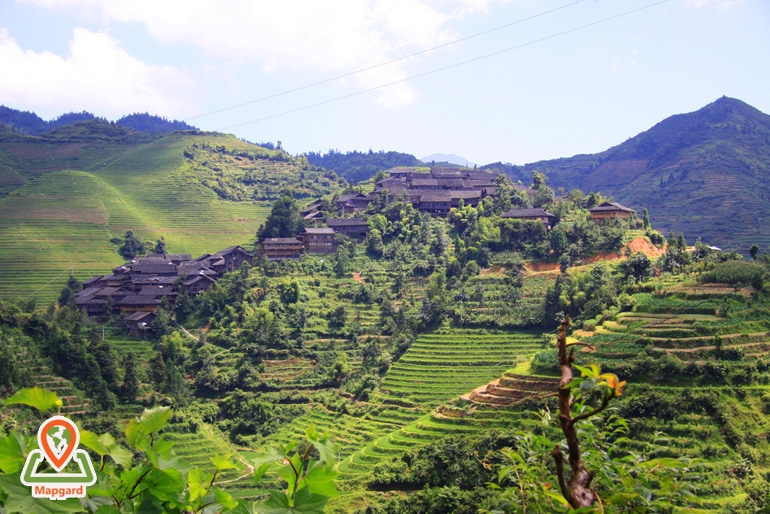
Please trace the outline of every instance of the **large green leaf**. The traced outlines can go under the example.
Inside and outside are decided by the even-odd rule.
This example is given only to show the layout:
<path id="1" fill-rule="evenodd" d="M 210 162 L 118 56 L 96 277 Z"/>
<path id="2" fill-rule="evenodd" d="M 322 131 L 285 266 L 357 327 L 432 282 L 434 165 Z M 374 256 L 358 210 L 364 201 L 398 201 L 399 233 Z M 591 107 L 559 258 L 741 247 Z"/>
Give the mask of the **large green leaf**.
<path id="1" fill-rule="evenodd" d="M 41 411 L 45 411 L 56 408 L 62 407 L 63 403 L 56 393 L 36 387 L 32 388 L 24 388 L 19 390 L 16 394 L 5 400 L 5 405 L 21 404 L 30 406 Z"/>
<path id="2" fill-rule="evenodd" d="M 129 444 L 134 445 L 140 435 L 146 435 L 158 433 L 165 425 L 171 414 L 170 407 L 161 407 L 150 409 L 144 409 L 141 417 L 131 420 L 126 430 L 126 434 Z"/>
<path id="3" fill-rule="evenodd" d="M 304 478 L 303 482 L 310 492 L 316 493 L 328 497 L 336 497 L 338 494 L 334 481 L 338 474 L 331 468 L 323 465 L 319 463 L 315 463 L 315 465 L 309 468 Z"/>
<path id="4" fill-rule="evenodd" d="M 23 485 L 20 481 L 19 474 L 11 475 L 0 475 L 0 489 L 2 489 L 7 497 L 5 504 L 5 509 L 8 514 L 22 513 L 23 514 L 57 514 L 78 513 L 85 512 L 78 499 L 71 498 L 66 500 L 51 500 L 43 498 L 32 498 L 30 487 Z"/>
<path id="5" fill-rule="evenodd" d="M 198 468 L 193 468 L 188 473 L 188 481 L 189 501 L 193 502 L 200 497 L 206 496 L 206 484 L 203 483 L 203 471 Z"/>
<path id="6" fill-rule="evenodd" d="M 0 470 L 7 474 L 15 473 L 21 471 L 24 465 L 26 458 L 26 443 L 23 436 L 16 432 L 12 432 L 9 436 L 0 439 Z"/>
<path id="7" fill-rule="evenodd" d="M 238 505 L 238 501 L 233 498 L 229 493 L 219 488 L 215 488 L 215 494 L 217 502 L 227 509 L 235 509 Z"/>
<path id="8" fill-rule="evenodd" d="M 109 453 L 109 449 L 96 433 L 83 429 L 79 429 L 80 437 L 80 443 L 98 454 L 98 455 L 103 457 Z"/>

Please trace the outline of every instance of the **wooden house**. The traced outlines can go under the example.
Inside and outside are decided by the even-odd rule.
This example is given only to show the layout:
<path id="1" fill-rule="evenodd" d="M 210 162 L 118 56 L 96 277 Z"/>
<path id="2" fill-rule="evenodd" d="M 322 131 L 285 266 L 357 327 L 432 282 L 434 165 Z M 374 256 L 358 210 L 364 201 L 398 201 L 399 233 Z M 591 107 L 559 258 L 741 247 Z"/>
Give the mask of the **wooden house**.
<path id="1" fill-rule="evenodd" d="M 346 194 L 339 197 L 336 203 L 336 207 L 341 214 L 348 214 L 367 209 L 369 202 L 373 199 L 368 196 L 361 193 L 356 193 L 352 194 Z"/>
<path id="2" fill-rule="evenodd" d="M 196 295 L 206 290 L 215 283 L 215 279 L 208 275 L 202 274 L 197 274 L 189 277 L 181 283 L 182 289 L 183 292 L 189 295 Z"/>
<path id="3" fill-rule="evenodd" d="M 541 208 L 514 208 L 501 215 L 501 218 L 512 219 L 520 219 L 526 221 L 541 221 L 546 226 L 547 230 L 551 229 L 556 219 L 557 216 Z"/>
<path id="4" fill-rule="evenodd" d="M 343 234 L 354 239 L 362 240 L 366 238 L 369 231 L 369 227 L 367 222 L 359 218 L 354 217 L 352 218 L 326 218 L 326 225 L 334 231 L 334 233 Z"/>
<path id="5" fill-rule="evenodd" d="M 461 199 L 465 205 L 477 206 L 482 197 L 482 191 L 478 190 L 456 190 L 450 192 L 451 206 L 453 208 L 458 208 Z"/>
<path id="6" fill-rule="evenodd" d="M 154 312 L 146 312 L 138 311 L 125 317 L 124 321 L 126 327 L 126 331 L 130 336 L 138 338 L 144 338 L 151 328 L 152 323 L 156 317 Z"/>
<path id="7" fill-rule="evenodd" d="M 308 253 L 321 254 L 328 254 L 336 252 L 337 246 L 334 229 L 330 228 L 305 228 L 303 236 L 303 243 L 305 248 Z"/>
<path id="8" fill-rule="evenodd" d="M 620 204 L 615 202 L 605 202 L 600 205 L 589 209 L 591 220 L 595 222 L 601 222 L 608 219 L 614 219 L 619 218 L 624 220 L 633 214 L 635 214 L 635 211 Z"/>
<path id="9" fill-rule="evenodd" d="M 301 253 L 303 246 L 302 242 L 295 238 L 267 238 L 261 245 L 260 253 L 269 260 L 276 260 L 291 259 L 296 260 L 300 258 Z"/>
<path id="10" fill-rule="evenodd" d="M 448 214 L 451 208 L 451 195 L 449 191 L 443 192 L 438 192 L 421 195 L 419 200 L 418 209 L 424 212 L 440 215 L 444 215 Z"/>

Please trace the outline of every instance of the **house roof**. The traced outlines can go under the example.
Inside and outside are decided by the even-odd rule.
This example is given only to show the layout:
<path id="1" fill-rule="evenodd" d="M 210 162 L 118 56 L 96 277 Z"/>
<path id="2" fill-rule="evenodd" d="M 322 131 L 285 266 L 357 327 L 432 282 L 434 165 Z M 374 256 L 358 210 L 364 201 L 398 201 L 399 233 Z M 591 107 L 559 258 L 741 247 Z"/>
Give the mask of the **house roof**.
<path id="1" fill-rule="evenodd" d="M 635 212 L 634 210 L 615 202 L 605 202 L 600 205 L 587 210 L 590 212 L 597 212 L 616 211 L 631 212 Z"/>
<path id="2" fill-rule="evenodd" d="M 185 286 L 189 286 L 193 284 L 202 280 L 211 282 L 215 282 L 216 281 L 212 278 L 206 275 L 196 275 L 189 278 L 182 283 Z"/>
<path id="3" fill-rule="evenodd" d="M 159 305 L 161 302 L 161 300 L 153 296 L 130 295 L 117 302 L 120 306 L 139 305 Z"/>
<path id="4" fill-rule="evenodd" d="M 470 199 L 481 198 L 482 192 L 479 190 L 455 190 L 450 192 L 451 199 Z"/>
<path id="5" fill-rule="evenodd" d="M 151 318 L 154 318 L 155 316 L 154 312 L 144 312 L 140 311 L 131 314 L 125 317 L 125 321 L 137 322 L 146 321 Z"/>
<path id="6" fill-rule="evenodd" d="M 551 218 L 555 218 L 555 215 L 541 208 L 514 208 L 503 214 L 500 218 L 514 218 L 547 217 Z"/>
<path id="7" fill-rule="evenodd" d="M 164 262 L 152 263 L 142 262 L 134 264 L 132 268 L 132 273 L 160 275 L 176 274 L 177 270 L 176 265 L 169 261 L 162 261 Z"/>
<path id="8" fill-rule="evenodd" d="M 188 261 L 192 258 L 190 254 L 150 254 L 141 258 L 138 262 L 142 262 L 147 260 L 154 261 L 158 259 L 161 259 L 165 261 Z"/>
<path id="9" fill-rule="evenodd" d="M 301 241 L 295 238 L 266 238 L 262 244 L 297 244 L 302 245 Z"/>
<path id="10" fill-rule="evenodd" d="M 424 194 L 420 196 L 420 203 L 433 202 L 433 203 L 440 202 L 451 202 L 451 197 L 449 192 L 438 192 L 430 194 Z"/>
<path id="11" fill-rule="evenodd" d="M 323 219 L 324 215 L 321 211 L 311 211 L 302 218 L 305 220 L 310 220 Z"/>
<path id="12" fill-rule="evenodd" d="M 332 227 L 355 226 L 364 226 L 368 227 L 368 223 L 362 219 L 353 217 L 354 218 L 327 218 L 326 221 L 327 226 Z"/>
<path id="13" fill-rule="evenodd" d="M 103 278 L 105 277 L 102 275 L 97 275 L 83 282 L 83 286 L 84 288 L 93 283 L 97 282 Z"/>
<path id="14" fill-rule="evenodd" d="M 434 178 L 413 178 L 411 182 L 413 187 L 428 186 L 439 186 L 439 181 Z"/>
<path id="15" fill-rule="evenodd" d="M 305 228 L 305 232 L 306 234 L 315 235 L 333 235 L 334 233 L 333 229 L 331 228 Z"/>

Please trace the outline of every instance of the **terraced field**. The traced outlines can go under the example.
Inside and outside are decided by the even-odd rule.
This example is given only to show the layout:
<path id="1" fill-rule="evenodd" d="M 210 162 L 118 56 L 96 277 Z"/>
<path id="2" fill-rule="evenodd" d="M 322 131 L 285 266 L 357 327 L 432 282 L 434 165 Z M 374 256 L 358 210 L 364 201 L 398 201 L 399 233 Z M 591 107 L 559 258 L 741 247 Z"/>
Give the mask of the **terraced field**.
<path id="1" fill-rule="evenodd" d="M 247 202 L 224 202 L 201 184 L 190 170 L 183 153 L 195 141 L 215 144 L 220 140 L 233 144 L 234 138 L 175 134 L 140 146 L 127 146 L 117 156 L 112 147 L 97 164 L 87 162 L 89 171 L 52 171 L 47 167 L 35 178 L 0 200 L 0 299 L 37 298 L 39 307 L 54 301 L 70 273 L 81 280 L 107 272 L 122 261 L 109 238 L 122 236 L 128 229 L 147 241 L 164 237 L 170 251 L 198 255 L 238 244 L 249 247 L 259 226 L 269 213 L 270 206 Z"/>

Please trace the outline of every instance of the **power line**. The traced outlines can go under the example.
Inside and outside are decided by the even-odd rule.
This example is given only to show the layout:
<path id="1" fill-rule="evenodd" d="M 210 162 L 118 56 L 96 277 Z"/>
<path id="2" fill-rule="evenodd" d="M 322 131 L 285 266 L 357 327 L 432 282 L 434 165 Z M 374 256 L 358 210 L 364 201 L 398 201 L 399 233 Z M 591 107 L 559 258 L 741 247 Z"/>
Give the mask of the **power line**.
<path id="1" fill-rule="evenodd" d="M 394 59 L 333 77 L 288 90 L 273 94 L 243 103 L 187 118 L 183 121 L 188 121 L 228 111 L 300 91 L 335 81 L 412 58 L 485 35 L 553 13 L 576 5 L 586 0 L 576 0 L 571 3 L 499 26 L 439 45 Z"/>
<path id="2" fill-rule="evenodd" d="M 326 100 L 245 122 L 221 128 L 220 131 L 231 129 L 271 119 L 325 105 L 388 87 L 451 69 L 516 50 L 585 29 L 635 13 L 667 2 L 670 0 L 660 0 L 660 1 L 577 27 L 511 47 L 429 71 L 384 84 Z"/>

